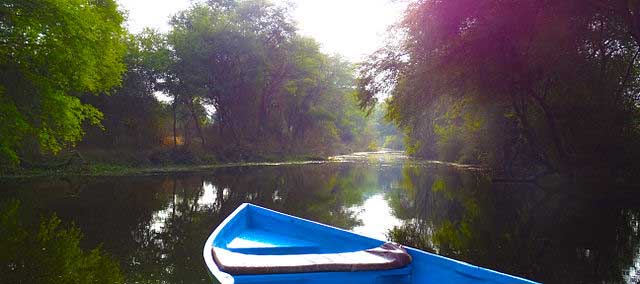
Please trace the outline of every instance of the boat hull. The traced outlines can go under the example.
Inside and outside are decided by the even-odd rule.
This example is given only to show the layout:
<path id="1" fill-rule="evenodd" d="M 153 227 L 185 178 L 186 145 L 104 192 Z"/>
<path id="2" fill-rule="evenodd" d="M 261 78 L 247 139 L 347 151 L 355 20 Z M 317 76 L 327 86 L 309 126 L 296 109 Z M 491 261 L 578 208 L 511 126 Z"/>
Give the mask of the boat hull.
<path id="1" fill-rule="evenodd" d="M 411 264 L 398 269 L 348 272 L 326 272 L 242 275 L 231 275 L 220 270 L 213 258 L 212 251 L 214 246 L 252 254 L 288 254 L 345 252 L 380 246 L 384 241 L 373 239 L 340 229 L 267 209 L 247 203 L 240 206 L 216 228 L 205 244 L 203 254 L 208 271 L 215 280 L 222 284 L 269 283 L 285 283 L 328 284 L 343 283 L 362 284 L 366 283 L 385 284 L 451 283 L 460 284 L 528 284 L 536 282 L 487 269 L 412 248 L 405 248 L 412 257 Z M 291 235 L 278 238 L 273 236 L 275 231 Z M 316 237 L 317 241 L 309 241 L 310 237 Z M 245 235 L 244 231 L 251 233 Z"/>

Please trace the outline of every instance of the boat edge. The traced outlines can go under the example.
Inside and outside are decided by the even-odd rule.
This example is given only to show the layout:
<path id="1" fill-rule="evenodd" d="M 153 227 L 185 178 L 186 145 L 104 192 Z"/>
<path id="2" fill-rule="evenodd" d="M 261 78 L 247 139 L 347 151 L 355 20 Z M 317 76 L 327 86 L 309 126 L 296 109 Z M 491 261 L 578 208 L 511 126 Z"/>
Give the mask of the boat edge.
<path id="1" fill-rule="evenodd" d="M 322 226 L 367 239 L 385 242 L 383 241 L 362 235 L 343 229 L 314 221 L 291 215 L 250 203 L 243 203 L 221 222 L 212 233 L 207 240 L 203 249 L 203 254 L 209 274 L 213 276 L 222 284 L 234 284 L 235 281 L 233 276 L 220 270 L 213 259 L 211 251 L 214 241 L 224 227 L 241 212 L 252 207 L 257 209 L 264 210 L 281 215 Z M 482 267 L 448 257 L 428 252 L 415 248 L 403 245 L 408 251 L 419 254 L 423 254 L 441 260 L 454 262 L 467 269 L 476 269 L 505 277 L 509 277 L 527 284 L 541 284 L 541 283 L 522 277 Z"/>
<path id="2" fill-rule="evenodd" d="M 243 203 L 237 208 L 219 224 L 216 228 L 210 235 L 205 243 L 203 250 L 203 255 L 207 269 L 208 273 L 220 282 L 220 284 L 234 284 L 235 280 L 234 280 L 233 276 L 220 270 L 215 262 L 213 258 L 212 249 L 214 241 L 224 227 L 241 212 L 245 210 L 250 206 L 256 206 L 249 203 Z"/>

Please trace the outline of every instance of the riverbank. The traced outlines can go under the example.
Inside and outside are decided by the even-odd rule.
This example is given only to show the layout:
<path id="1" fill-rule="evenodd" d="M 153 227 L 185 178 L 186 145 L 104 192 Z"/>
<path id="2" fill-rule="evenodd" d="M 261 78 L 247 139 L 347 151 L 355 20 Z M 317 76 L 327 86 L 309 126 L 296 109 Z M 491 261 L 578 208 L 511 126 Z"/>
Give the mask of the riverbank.
<path id="1" fill-rule="evenodd" d="M 0 179 L 6 179 L 71 176 L 97 177 L 116 176 L 145 176 L 204 172 L 221 168 L 238 167 L 271 166 L 299 165 L 329 163 L 355 163 L 378 164 L 391 164 L 402 163 L 409 165 L 446 167 L 474 171 L 487 171 L 488 168 L 477 165 L 469 165 L 446 162 L 415 159 L 407 155 L 402 151 L 384 149 L 379 151 L 363 152 L 357 152 L 350 154 L 326 157 L 308 156 L 287 157 L 281 160 L 271 158 L 260 161 L 251 161 L 199 164 L 173 164 L 136 166 L 123 164 L 112 164 L 100 162 L 88 162 L 84 164 L 75 164 L 68 167 L 20 169 L 10 173 L 0 173 Z"/>
<path id="2" fill-rule="evenodd" d="M 152 166 L 139 166 L 141 167 L 122 165 L 96 164 L 72 169 L 25 169 L 19 170 L 13 173 L 6 173 L 0 174 L 0 179 L 31 178 L 53 176 L 93 176 L 97 177 L 104 176 L 128 176 L 159 175 L 173 173 L 179 173 L 202 172 L 220 168 L 231 167 L 268 166 L 295 165 L 300 165 L 329 162 L 325 159 L 314 159 L 312 160 L 293 160 L 278 162 L 240 162 L 200 165 L 174 165 Z"/>
<path id="3" fill-rule="evenodd" d="M 326 163 L 362 162 L 385 163 L 395 163 L 401 161 L 409 160 L 409 157 L 405 155 L 403 151 L 382 150 L 373 152 L 359 152 L 351 154 L 327 157 L 311 156 L 300 156 L 288 157 L 278 160 L 275 158 L 270 158 L 259 161 L 249 161 L 218 163 L 198 164 L 177 164 L 149 165 L 135 166 L 123 164 L 113 164 L 89 161 L 83 164 L 75 164 L 67 167 L 49 168 L 20 169 L 10 173 L 0 173 L 0 179 L 32 178 L 54 176 L 86 176 L 90 177 L 113 176 L 162 175 L 176 173 L 190 173 L 203 172 L 221 168 L 236 167 L 269 166 L 298 165 Z"/>

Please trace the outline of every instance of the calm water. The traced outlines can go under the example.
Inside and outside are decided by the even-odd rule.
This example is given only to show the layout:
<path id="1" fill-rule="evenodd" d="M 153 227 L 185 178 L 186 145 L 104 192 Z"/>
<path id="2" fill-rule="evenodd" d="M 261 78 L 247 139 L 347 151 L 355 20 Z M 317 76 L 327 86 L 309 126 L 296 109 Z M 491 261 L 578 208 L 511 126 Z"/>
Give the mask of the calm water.
<path id="1" fill-rule="evenodd" d="M 640 199 L 566 193 L 580 191 L 520 184 L 494 184 L 480 171 L 446 166 L 411 162 L 398 155 L 381 155 L 360 154 L 341 158 L 329 163 L 223 168 L 205 173 L 155 176 L 95 178 L 60 178 L 0 181 L 0 202 L 17 198 L 32 216 L 45 216 L 55 213 L 66 223 L 74 223 L 84 234 L 83 247 L 100 246 L 119 261 L 128 283 L 210 283 L 201 255 L 203 243 L 213 229 L 242 202 L 250 202 L 298 216 L 326 223 L 374 237 L 391 239 L 482 266 L 548 283 L 637 283 L 640 279 Z"/>

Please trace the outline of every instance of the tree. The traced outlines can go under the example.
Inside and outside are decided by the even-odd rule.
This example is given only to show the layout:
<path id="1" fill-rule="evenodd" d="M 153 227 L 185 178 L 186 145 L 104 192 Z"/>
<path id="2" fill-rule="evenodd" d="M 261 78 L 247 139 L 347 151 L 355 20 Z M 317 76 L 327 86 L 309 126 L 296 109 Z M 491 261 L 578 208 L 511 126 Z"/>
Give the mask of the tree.
<path id="1" fill-rule="evenodd" d="M 57 153 L 66 145 L 73 144 L 83 137 L 82 125 L 84 120 L 97 125 L 102 117 L 101 112 L 93 106 L 82 103 L 79 98 L 89 93 L 96 94 L 107 91 L 119 84 L 125 67 L 122 61 L 125 49 L 122 39 L 125 32 L 122 26 L 123 19 L 114 0 L 97 1 L 77 0 L 24 0 L 16 1 L 6 0 L 0 2 L 0 143 L 0 157 L 3 165 L 16 164 L 19 160 L 18 153 L 30 138 L 43 151 Z"/>
<path id="2" fill-rule="evenodd" d="M 487 163 L 501 170 L 511 171 L 515 165 L 534 173 L 558 172 L 572 175 L 577 171 L 614 175 L 615 169 L 629 166 L 638 139 L 637 74 L 637 43 L 625 18 L 610 17 L 595 5 L 584 5 L 584 1 L 478 1 L 464 0 L 438 1 L 424 0 L 413 3 L 398 28 L 404 37 L 401 43 L 378 52 L 361 70 L 360 90 L 363 106 L 372 105 L 375 93 L 391 91 L 390 116 L 409 134 L 417 153 L 430 158 L 444 157 L 449 160 L 474 160 Z M 452 154 L 441 155 L 445 148 Z"/>
<path id="3" fill-rule="evenodd" d="M 86 139 L 80 144 L 81 148 L 89 149 L 96 148 L 126 150 L 140 152 L 153 149 L 160 146 L 163 132 L 162 126 L 166 122 L 168 115 L 164 107 L 155 97 L 154 93 L 165 89 L 164 83 L 168 75 L 171 58 L 171 52 L 164 35 L 152 30 L 147 29 L 139 34 L 126 36 L 125 41 L 127 49 L 124 59 L 127 68 L 120 87 L 115 88 L 113 94 L 105 96 L 86 96 L 82 98 L 83 102 L 91 104 L 104 113 L 103 127 L 95 127 L 88 129 Z"/>
<path id="4" fill-rule="evenodd" d="M 351 65 L 340 58 L 328 56 L 320 52 L 318 43 L 311 39 L 299 36 L 285 8 L 263 1 L 209 1 L 177 14 L 172 21 L 173 28 L 168 37 L 173 48 L 175 61 L 172 67 L 171 93 L 174 98 L 174 110 L 180 110 L 179 104 L 191 114 L 189 120 L 195 128 L 205 147 L 213 148 L 222 159 L 250 159 L 274 154 L 280 156 L 291 154 L 324 154 L 345 150 L 347 144 L 360 146 L 364 144 L 357 138 L 366 131 L 364 114 L 355 108 L 355 84 Z M 202 114 L 192 110 L 208 104 L 215 110 L 211 126 L 202 125 Z"/>

